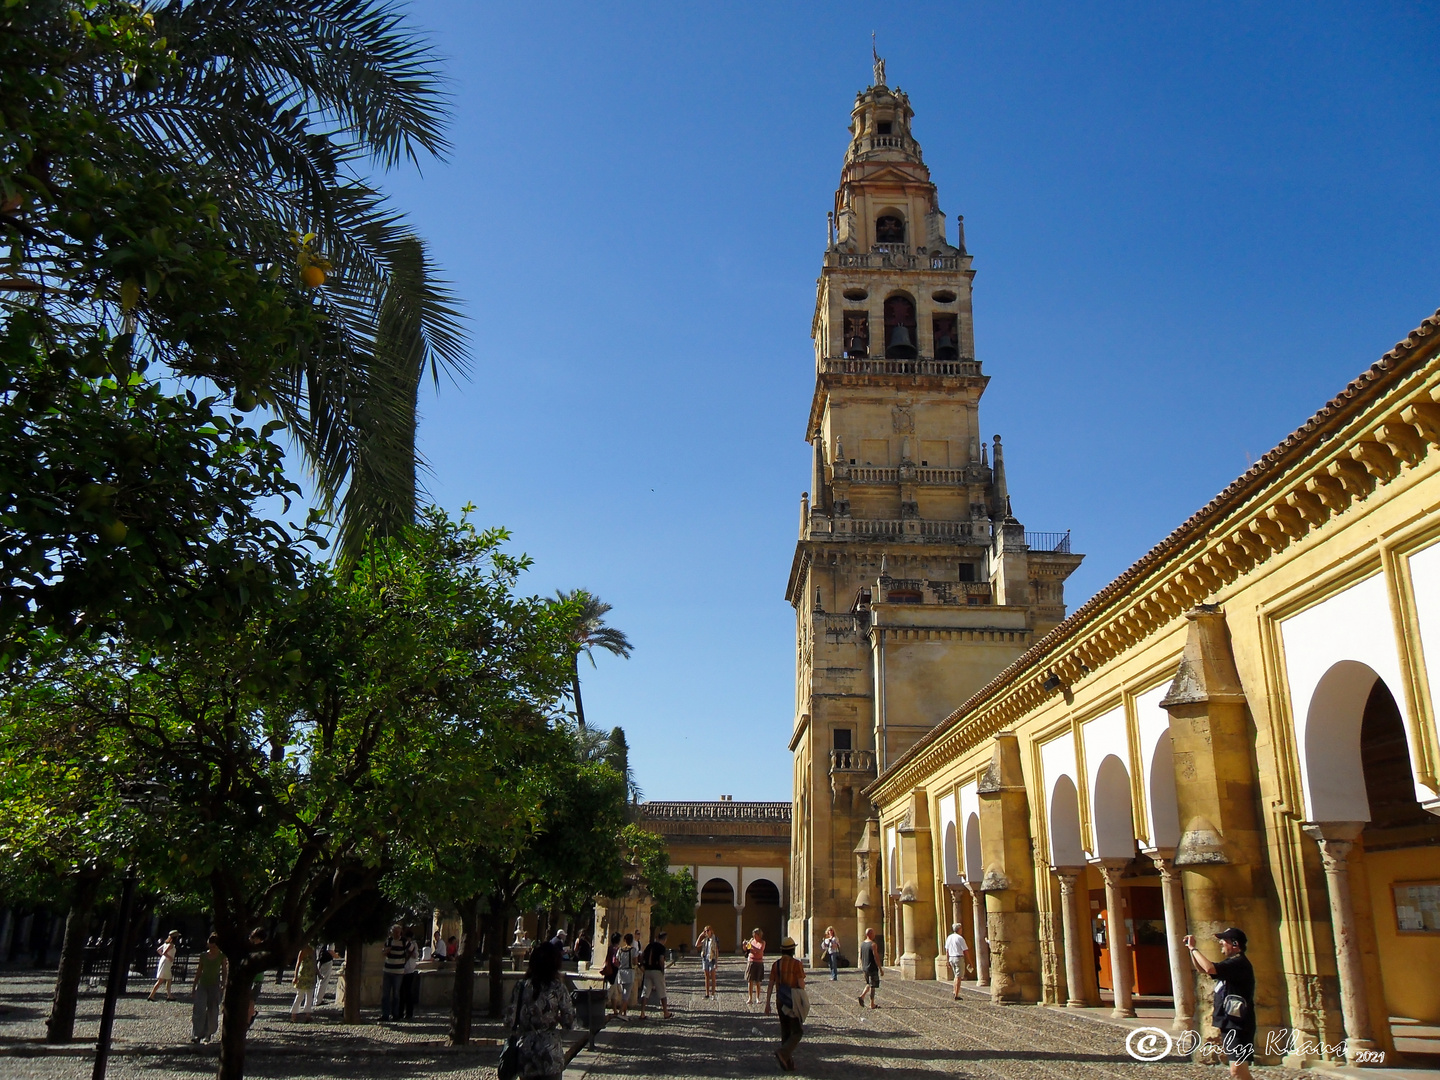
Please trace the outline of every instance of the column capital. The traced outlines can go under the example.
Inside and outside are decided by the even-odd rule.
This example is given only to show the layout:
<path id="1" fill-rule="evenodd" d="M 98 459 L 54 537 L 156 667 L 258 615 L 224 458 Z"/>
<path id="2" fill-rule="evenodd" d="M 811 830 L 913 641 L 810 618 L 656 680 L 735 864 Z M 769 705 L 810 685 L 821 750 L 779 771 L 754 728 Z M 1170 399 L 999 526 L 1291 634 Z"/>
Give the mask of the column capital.
<path id="1" fill-rule="evenodd" d="M 1323 865 L 1327 874 L 1348 873 L 1348 859 L 1356 841 L 1363 831 L 1366 822 L 1317 822 L 1301 824 L 1302 831 L 1316 840 L 1319 847 Z"/>
<path id="2" fill-rule="evenodd" d="M 1144 852 L 1152 861 L 1159 872 L 1163 882 L 1168 882 L 1176 876 L 1175 857 L 1175 848 L 1156 848 Z"/>

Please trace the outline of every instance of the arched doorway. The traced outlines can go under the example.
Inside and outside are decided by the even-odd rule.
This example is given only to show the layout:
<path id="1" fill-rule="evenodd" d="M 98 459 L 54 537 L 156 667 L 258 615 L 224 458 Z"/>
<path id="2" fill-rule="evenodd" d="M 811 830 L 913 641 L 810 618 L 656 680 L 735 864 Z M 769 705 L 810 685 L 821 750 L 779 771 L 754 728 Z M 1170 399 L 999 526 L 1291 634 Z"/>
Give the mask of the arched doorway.
<path id="1" fill-rule="evenodd" d="M 696 921 L 699 927 L 712 926 L 718 939 L 722 952 L 735 952 L 738 948 L 736 937 L 736 916 L 734 888 L 730 882 L 722 878 L 711 878 L 704 883 L 700 890 Z"/>
<path id="2" fill-rule="evenodd" d="M 746 889 L 744 910 L 742 919 L 744 933 L 748 936 L 756 927 L 763 932 L 767 947 L 767 958 L 778 950 L 778 944 L 782 937 L 780 891 L 774 882 L 762 877 L 754 881 Z"/>
<path id="3" fill-rule="evenodd" d="M 1339 975 L 1342 1014 L 1351 1048 L 1376 1044 L 1402 1052 L 1434 1052 L 1435 1041 L 1413 1038 L 1415 1027 L 1440 1025 L 1440 821 L 1418 803 L 1405 720 L 1392 690 L 1371 666 L 1345 659 L 1331 666 L 1318 681 L 1305 715 L 1304 754 L 1309 832 L 1324 853 L 1330 916 Z M 1364 954 L 1376 955 L 1378 963 L 1367 978 Z"/>

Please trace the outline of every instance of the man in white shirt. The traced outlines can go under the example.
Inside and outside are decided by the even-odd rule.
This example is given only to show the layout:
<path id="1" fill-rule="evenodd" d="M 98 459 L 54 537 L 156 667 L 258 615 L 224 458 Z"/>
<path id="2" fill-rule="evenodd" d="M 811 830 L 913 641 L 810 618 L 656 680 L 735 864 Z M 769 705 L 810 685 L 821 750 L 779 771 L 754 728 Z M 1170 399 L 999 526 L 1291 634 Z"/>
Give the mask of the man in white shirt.
<path id="1" fill-rule="evenodd" d="M 961 925 L 957 923 L 952 925 L 952 931 L 945 941 L 945 947 L 954 982 L 953 986 L 954 998 L 958 1000 L 960 992 L 961 982 L 965 969 L 965 959 L 968 952 L 968 947 L 967 943 L 960 933 Z"/>

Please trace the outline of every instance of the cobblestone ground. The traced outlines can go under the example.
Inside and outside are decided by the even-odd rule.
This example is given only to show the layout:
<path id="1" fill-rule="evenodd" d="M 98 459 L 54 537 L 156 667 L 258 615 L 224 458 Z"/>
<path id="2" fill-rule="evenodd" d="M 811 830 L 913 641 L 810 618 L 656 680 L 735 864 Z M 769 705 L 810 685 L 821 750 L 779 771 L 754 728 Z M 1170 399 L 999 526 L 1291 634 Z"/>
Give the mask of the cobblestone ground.
<path id="1" fill-rule="evenodd" d="M 1136 1080 L 1224 1080 L 1224 1069 L 1181 1061 L 1140 1063 L 1125 1055 L 1125 1029 L 1057 1010 L 1028 1007 L 996 1008 L 983 995 L 969 990 L 953 1002 L 948 984 L 884 980 L 877 1010 L 857 1006 L 859 979 L 852 971 L 833 984 L 824 973 L 812 973 L 808 981 L 814 1004 L 796 1060 L 800 1076 L 840 1080 L 874 1077 L 889 1080 L 1096 1080 L 1103 1077 L 1132 1077 Z M 607 1080 L 611 1077 L 722 1078 L 779 1074 L 773 1052 L 778 1040 L 778 1022 L 758 1005 L 746 1005 L 739 961 L 721 967 L 721 997 L 706 1001 L 694 962 L 681 963 L 668 974 L 672 1018 L 615 1019 L 601 1036 L 598 1049 L 576 1057 L 564 1080 Z M 409 1025 L 344 1027 L 333 1007 L 321 1009 L 312 1025 L 291 1025 L 287 1020 L 290 997 L 272 985 L 265 990 L 247 1061 L 247 1074 L 263 1080 L 377 1077 L 383 1080 L 494 1080 L 495 1046 L 453 1051 L 443 1048 L 445 1018 L 431 1013 Z M 115 1030 L 117 1054 L 110 1061 L 112 1080 L 187 1080 L 214 1075 L 214 1048 L 189 1048 L 189 999 L 151 1003 L 136 995 L 122 999 Z M 0 975 L 0 1080 L 88 1080 L 91 1056 L 17 1056 L 3 1051 L 42 1034 L 52 984 L 43 977 Z M 77 1036 L 94 1038 L 101 1002 L 99 994 L 82 996 Z M 1295 1080 L 1304 1075 L 1277 1068 L 1259 1068 L 1259 1080 Z M 476 1034 L 494 1037 L 499 1029 L 487 1025 Z"/>
<path id="2" fill-rule="evenodd" d="M 983 1080 L 1095 1080 L 1102 1077 L 1132 1077 L 1147 1080 L 1221 1080 L 1224 1069 L 1175 1060 L 1155 1063 L 1136 1062 L 1124 1052 L 1125 1029 L 1051 1009 L 991 1006 L 987 995 L 966 991 L 954 1002 L 949 984 L 885 979 L 878 996 L 879 1008 L 858 1007 L 859 977 L 851 971 L 832 984 L 827 973 L 814 972 L 806 980 L 814 1003 L 796 1059 L 798 1075 L 841 1080 L 875 1076 L 891 1080 L 939 1080 L 953 1076 Z M 773 1054 L 779 1040 L 778 1022 L 758 1005 L 746 1005 L 739 965 L 721 969 L 721 997 L 706 1001 L 697 970 L 681 965 L 668 977 L 674 1019 L 614 1022 L 601 1037 L 600 1051 L 577 1058 L 572 1073 L 582 1066 L 587 1080 L 615 1077 L 745 1077 L 780 1072 Z M 1305 1074 L 1276 1068 L 1259 1068 L 1255 1075 L 1266 1080 L 1292 1080 Z"/>
<path id="3" fill-rule="evenodd" d="M 426 1077 L 493 1080 L 500 1026 L 477 1021 L 473 1035 L 487 1042 L 454 1051 L 444 1046 L 449 1017 L 434 1011 L 418 1012 L 416 1020 L 382 1026 L 372 1022 L 346 1027 L 333 1003 L 317 1010 L 313 1023 L 291 1023 L 288 1018 L 293 994 L 269 981 L 261 995 L 259 1015 L 247 1041 L 247 1075 L 259 1078 L 335 1078 L 380 1077 L 398 1080 Z M 54 973 L 0 973 L 0 1080 L 89 1080 L 103 999 L 101 991 L 80 994 L 76 1025 L 76 1041 L 59 1054 L 40 1045 L 53 991 Z M 214 1076 L 216 1047 L 191 1047 L 191 996 L 177 993 L 173 1002 L 144 1000 L 150 984 L 132 980 L 130 993 L 118 1002 L 108 1077 L 114 1080 L 181 1080 Z"/>

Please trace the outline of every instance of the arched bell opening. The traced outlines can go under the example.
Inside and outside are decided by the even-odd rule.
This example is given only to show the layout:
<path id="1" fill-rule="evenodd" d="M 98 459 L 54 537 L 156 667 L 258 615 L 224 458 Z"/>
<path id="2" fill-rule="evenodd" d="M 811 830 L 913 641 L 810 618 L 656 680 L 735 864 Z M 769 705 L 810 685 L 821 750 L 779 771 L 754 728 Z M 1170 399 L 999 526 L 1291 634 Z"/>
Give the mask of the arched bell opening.
<path id="1" fill-rule="evenodd" d="M 890 296 L 885 302 L 884 309 L 886 350 L 885 355 L 887 359 L 913 359 L 917 357 L 916 317 L 915 306 L 912 299 L 902 294 Z"/>
<path id="2" fill-rule="evenodd" d="M 896 210 L 882 211 L 875 221 L 875 240 L 876 244 L 897 245 L 904 245 L 906 241 L 906 227 L 904 217 Z"/>
<path id="3" fill-rule="evenodd" d="M 959 359 L 959 344 L 957 326 L 957 317 L 953 314 L 937 314 L 932 317 L 932 325 L 935 360 L 943 362 L 953 362 Z"/>
<path id="4" fill-rule="evenodd" d="M 848 358 L 865 358 L 869 356 L 870 333 L 868 313 L 863 311 L 846 311 L 843 315 L 843 335 L 844 355 Z"/>

